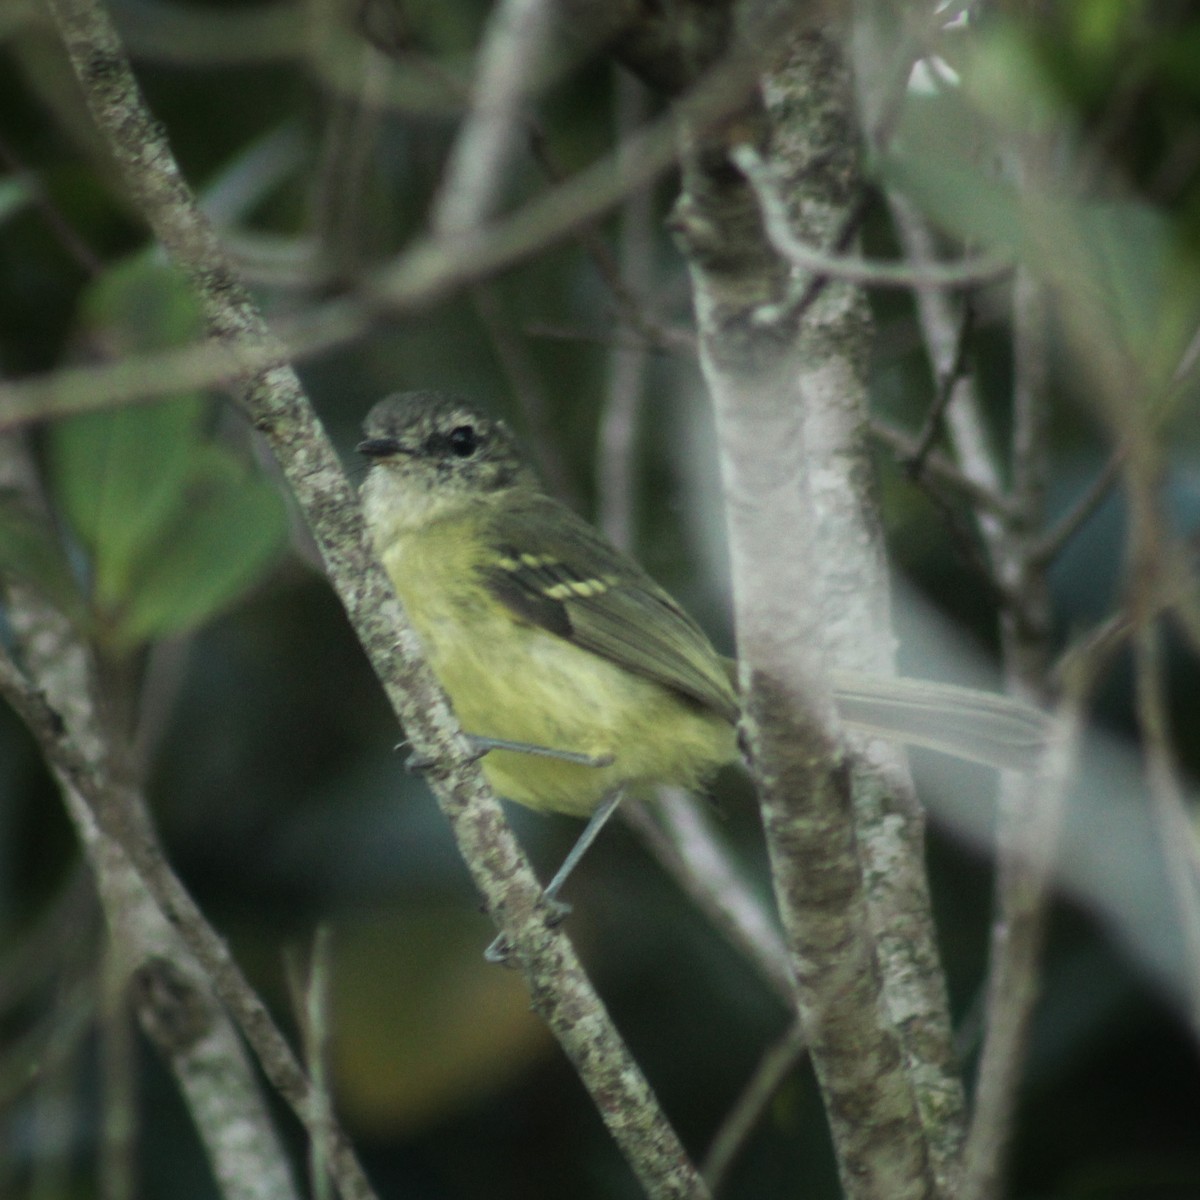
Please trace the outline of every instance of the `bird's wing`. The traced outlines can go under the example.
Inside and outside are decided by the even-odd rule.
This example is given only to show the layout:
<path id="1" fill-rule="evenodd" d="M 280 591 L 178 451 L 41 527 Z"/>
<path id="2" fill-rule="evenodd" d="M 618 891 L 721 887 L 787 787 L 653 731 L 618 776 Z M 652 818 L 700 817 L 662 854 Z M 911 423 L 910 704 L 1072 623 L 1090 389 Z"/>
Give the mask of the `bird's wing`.
<path id="1" fill-rule="evenodd" d="M 615 548 L 589 525 L 551 497 L 532 492 L 497 508 L 489 526 L 489 557 L 483 569 L 489 591 L 519 617 L 627 669 L 677 691 L 735 723 L 739 710 L 727 668 L 699 626 L 629 557 Z"/>

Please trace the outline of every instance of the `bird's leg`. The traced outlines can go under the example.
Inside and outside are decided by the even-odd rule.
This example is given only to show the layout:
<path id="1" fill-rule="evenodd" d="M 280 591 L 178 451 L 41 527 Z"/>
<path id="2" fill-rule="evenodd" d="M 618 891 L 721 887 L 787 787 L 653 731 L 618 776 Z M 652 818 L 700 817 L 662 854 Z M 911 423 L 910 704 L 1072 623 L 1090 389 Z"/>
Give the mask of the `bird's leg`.
<path id="1" fill-rule="evenodd" d="M 544 891 L 544 896 L 549 912 L 548 921 L 552 926 L 560 923 L 571 911 L 570 905 L 558 899 L 558 893 L 570 875 L 616 809 L 623 795 L 622 788 L 616 788 L 605 797 L 589 819 L 584 829 Z M 484 959 L 490 963 L 503 964 L 508 958 L 512 949 L 501 934 L 485 950 Z"/>
<path id="2" fill-rule="evenodd" d="M 550 900 L 561 905 L 557 898 L 559 892 L 569 876 L 615 811 L 623 795 L 622 788 L 616 788 L 605 797 L 589 819 L 585 827 L 545 890 L 545 896 Z M 564 906 L 563 917 L 569 910 L 569 906 Z"/>
<path id="3" fill-rule="evenodd" d="M 496 749 L 555 759 L 578 765 L 597 768 L 609 767 L 615 760 L 615 754 L 593 755 L 518 741 L 468 734 L 467 738 L 480 758 Z"/>
<path id="4" fill-rule="evenodd" d="M 615 760 L 615 755 L 609 754 L 596 756 L 518 741 L 468 734 L 466 738 L 472 747 L 473 757 L 476 761 L 493 751 L 502 750 L 550 758 L 587 767 L 601 768 L 611 765 Z M 411 772 L 424 771 L 434 764 L 432 759 L 413 753 L 405 760 L 405 769 Z M 408 743 L 401 743 L 398 749 Z"/>

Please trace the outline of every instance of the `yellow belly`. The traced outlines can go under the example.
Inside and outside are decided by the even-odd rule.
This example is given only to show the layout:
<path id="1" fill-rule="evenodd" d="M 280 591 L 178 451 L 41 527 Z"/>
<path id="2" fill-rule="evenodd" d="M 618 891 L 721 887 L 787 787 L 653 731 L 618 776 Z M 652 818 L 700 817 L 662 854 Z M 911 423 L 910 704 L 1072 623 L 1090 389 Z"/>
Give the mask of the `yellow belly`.
<path id="1" fill-rule="evenodd" d="M 591 767 L 513 751 L 491 751 L 481 762 L 485 773 L 496 792 L 531 808 L 587 816 L 614 787 L 664 783 L 691 787 L 735 755 L 735 732 L 724 718 L 673 691 L 518 618 L 482 589 L 461 597 L 461 570 L 473 571 L 469 547 L 453 562 L 447 561 L 445 538 L 439 538 L 436 555 L 412 540 L 384 556 L 397 591 L 421 637 L 433 667 L 467 733 L 614 759 L 608 767 Z"/>

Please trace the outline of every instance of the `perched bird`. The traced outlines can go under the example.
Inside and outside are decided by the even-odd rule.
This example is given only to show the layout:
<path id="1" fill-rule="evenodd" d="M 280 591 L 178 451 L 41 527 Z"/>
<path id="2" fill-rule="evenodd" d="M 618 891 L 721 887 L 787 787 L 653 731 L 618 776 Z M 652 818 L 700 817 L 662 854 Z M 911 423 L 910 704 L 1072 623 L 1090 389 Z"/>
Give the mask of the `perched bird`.
<path id="1" fill-rule="evenodd" d="M 358 449 L 372 463 L 361 489 L 364 510 L 375 546 L 465 730 L 484 753 L 482 768 L 497 793 L 532 808 L 589 817 L 620 789 L 662 783 L 693 788 L 737 755 L 735 728 L 740 711 L 730 661 L 719 656 L 700 627 L 631 557 L 612 546 L 596 529 L 543 491 L 507 427 L 457 396 L 422 391 L 392 395 L 371 408 Z M 998 766 L 1027 766 L 1044 737 L 1040 712 L 1003 696 L 919 680 L 837 675 L 833 691 L 844 722 L 875 733 Z"/>

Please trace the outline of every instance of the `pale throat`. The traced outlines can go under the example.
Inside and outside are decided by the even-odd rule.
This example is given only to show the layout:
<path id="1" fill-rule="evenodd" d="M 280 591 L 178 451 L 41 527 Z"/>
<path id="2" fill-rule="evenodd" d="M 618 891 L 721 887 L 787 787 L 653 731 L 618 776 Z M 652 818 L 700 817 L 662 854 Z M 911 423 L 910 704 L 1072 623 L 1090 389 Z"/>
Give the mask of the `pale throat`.
<path id="1" fill-rule="evenodd" d="M 427 528 L 429 523 L 459 516 L 469 506 L 470 500 L 457 491 L 437 487 L 432 479 L 417 480 L 387 466 L 376 466 L 370 470 L 361 488 L 361 499 L 365 516 L 377 546 L 381 548 L 418 529 Z"/>

